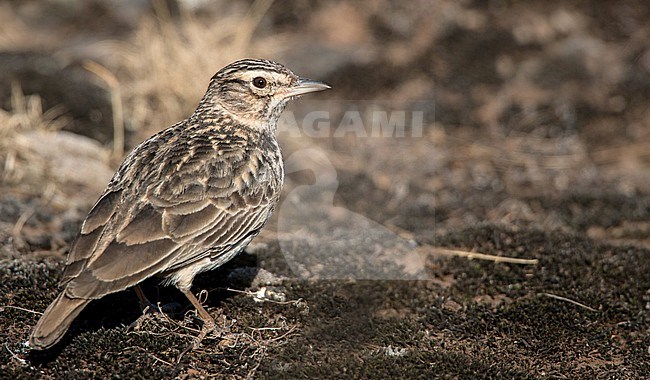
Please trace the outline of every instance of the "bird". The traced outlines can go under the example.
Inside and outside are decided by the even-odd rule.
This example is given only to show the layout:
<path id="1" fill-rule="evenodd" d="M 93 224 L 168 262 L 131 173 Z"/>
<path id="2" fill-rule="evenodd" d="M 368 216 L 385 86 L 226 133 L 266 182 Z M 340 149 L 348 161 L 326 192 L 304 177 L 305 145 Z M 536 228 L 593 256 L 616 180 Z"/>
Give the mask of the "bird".
<path id="1" fill-rule="evenodd" d="M 61 292 L 47 308 L 35 326 L 29 340 L 30 348 L 44 351 L 59 342 L 80 312 L 93 300 L 133 287 L 138 295 L 143 294 L 137 285 L 150 277 L 160 277 L 163 285 L 173 285 L 186 296 L 203 322 L 200 334 L 196 337 L 195 346 L 216 327 L 214 320 L 191 291 L 193 279 L 199 273 L 217 268 L 230 260 L 246 247 L 265 225 L 278 203 L 284 179 L 283 161 L 276 135 L 277 122 L 288 102 L 304 94 L 329 89 L 329 84 L 299 77 L 283 65 L 273 61 L 260 59 L 242 59 L 225 66 L 211 78 L 207 91 L 190 117 L 159 132 L 138 145 L 124 160 L 83 222 L 81 229 L 68 254 L 61 281 Z"/>

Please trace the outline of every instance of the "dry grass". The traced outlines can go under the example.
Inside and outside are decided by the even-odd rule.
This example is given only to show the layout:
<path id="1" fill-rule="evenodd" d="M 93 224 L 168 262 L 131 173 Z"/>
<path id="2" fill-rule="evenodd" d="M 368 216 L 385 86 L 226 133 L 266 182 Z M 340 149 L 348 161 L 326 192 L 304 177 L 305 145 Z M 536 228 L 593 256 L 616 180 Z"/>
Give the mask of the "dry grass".
<path id="1" fill-rule="evenodd" d="M 262 17 L 271 5 L 272 0 L 257 0 L 245 14 L 218 14 L 206 20 L 185 12 L 178 19 L 171 19 L 164 7 L 158 7 L 157 15 L 144 18 L 135 33 L 128 41 L 108 43 L 109 49 L 116 57 L 114 69 L 121 83 L 126 118 L 132 130 L 138 131 L 137 139 L 141 139 L 186 117 L 191 113 L 206 89 L 209 79 L 218 69 L 235 60 L 247 56 L 260 56 L 270 54 L 277 46 L 277 41 L 272 38 L 256 37 L 254 44 L 251 38 Z"/>
<path id="2" fill-rule="evenodd" d="M 130 334 L 142 336 L 150 336 L 155 339 L 174 338 L 180 338 L 186 343 L 185 347 L 181 346 L 171 347 L 163 352 L 151 352 L 146 348 L 135 345 L 131 348 L 146 352 L 160 364 L 172 366 L 197 356 L 205 355 L 224 354 L 232 352 L 237 352 L 241 360 L 252 366 L 248 371 L 250 375 L 254 374 L 259 366 L 266 357 L 269 349 L 285 344 L 290 338 L 296 334 L 299 324 L 295 321 L 278 314 L 262 326 L 254 327 L 227 317 L 222 310 L 217 310 L 216 322 L 219 328 L 210 333 L 196 350 L 187 350 L 194 342 L 200 331 L 195 328 L 196 312 L 192 310 L 185 313 L 182 321 L 173 320 L 164 313 L 145 313 L 139 318 Z M 305 301 L 301 299 L 282 302 L 257 298 L 258 292 L 241 292 L 246 294 L 257 302 L 269 302 L 287 307 L 293 307 L 306 312 L 308 307 Z M 203 371 L 201 364 L 193 368 L 198 371 L 195 376 Z M 223 365 L 232 366 L 225 359 Z M 205 290 L 203 294 L 207 297 Z"/>
<path id="3" fill-rule="evenodd" d="M 100 192 L 91 184 L 94 178 L 109 175 L 103 159 L 103 150 L 99 144 L 84 137 L 61 131 L 68 121 L 60 106 L 44 111 L 39 95 L 25 96 L 18 84 L 14 82 L 12 89 L 11 106 L 9 110 L 0 109 L 0 194 L 8 197 L 2 201 L 12 205 L 12 198 L 24 196 L 38 198 L 39 202 L 30 204 L 20 203 L 17 220 L 13 223 L 0 222 L 0 241 L 11 241 L 9 254 L 30 249 L 26 241 L 46 233 L 53 251 L 60 245 L 61 240 L 55 231 L 60 231 L 59 218 L 46 222 L 38 228 L 25 228 L 28 221 L 36 214 L 43 211 L 45 205 L 53 206 L 57 211 L 74 210 L 79 205 L 86 207 L 89 200 Z"/>
<path id="4" fill-rule="evenodd" d="M 45 172 L 41 167 L 43 163 L 38 158 L 32 151 L 24 149 L 17 141 L 22 134 L 35 131 L 58 131 L 67 123 L 67 119 L 62 116 L 62 110 L 56 107 L 45 112 L 43 110 L 41 99 L 38 95 L 25 96 L 19 84 L 13 82 L 12 89 L 11 109 L 7 111 L 0 109 L 0 171 L 2 180 L 8 183 L 17 183 L 26 181 L 31 173 Z"/>
<path id="5" fill-rule="evenodd" d="M 25 96 L 17 83 L 12 86 L 11 109 L 7 111 L 0 109 L 0 178 L 3 184 L 12 186 L 16 192 L 49 199 L 65 208 L 72 208 L 76 205 L 85 205 L 99 194 L 112 171 L 107 165 L 108 159 L 107 151 L 97 142 L 88 138 L 60 130 L 70 121 L 62 107 L 55 107 L 44 111 L 40 97 L 36 95 Z"/>

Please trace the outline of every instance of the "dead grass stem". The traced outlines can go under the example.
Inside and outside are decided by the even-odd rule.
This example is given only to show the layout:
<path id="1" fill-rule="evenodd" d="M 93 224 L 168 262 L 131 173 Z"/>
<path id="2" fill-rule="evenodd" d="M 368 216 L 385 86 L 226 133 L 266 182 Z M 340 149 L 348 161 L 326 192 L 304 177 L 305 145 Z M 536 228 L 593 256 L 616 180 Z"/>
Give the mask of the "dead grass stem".
<path id="1" fill-rule="evenodd" d="M 274 45 L 272 39 L 259 37 L 257 44 L 251 42 L 254 31 L 273 1 L 267 0 L 257 0 L 245 15 L 230 14 L 216 15 L 207 21 L 187 12 L 183 12 L 179 19 L 173 19 L 160 6 L 155 16 L 145 17 L 131 39 L 125 42 L 113 42 L 110 49 L 117 57 L 118 65 L 115 69 L 122 85 L 125 119 L 129 120 L 131 129 L 140 132 L 137 137 L 141 139 L 186 117 L 193 110 L 208 84 L 208 79 L 219 69 L 236 59 L 271 51 Z"/>
<path id="2" fill-rule="evenodd" d="M 30 173 L 43 173 L 44 171 L 41 167 L 46 164 L 28 149 L 23 149 L 17 141 L 19 134 L 31 131 L 54 131 L 59 130 L 70 120 L 63 116 L 63 110 L 59 107 L 52 108 L 44 112 L 41 99 L 38 95 L 25 96 L 19 83 L 13 82 L 12 86 L 11 109 L 7 111 L 0 108 L 0 178 L 7 182 L 20 182 Z"/>

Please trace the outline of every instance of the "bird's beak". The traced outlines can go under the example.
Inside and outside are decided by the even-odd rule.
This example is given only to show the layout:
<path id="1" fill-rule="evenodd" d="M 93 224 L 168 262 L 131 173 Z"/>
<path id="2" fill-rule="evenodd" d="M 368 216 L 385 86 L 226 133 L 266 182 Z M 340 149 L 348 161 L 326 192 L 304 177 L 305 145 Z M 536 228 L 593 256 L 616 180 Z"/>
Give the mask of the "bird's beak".
<path id="1" fill-rule="evenodd" d="M 286 97 L 293 97 L 312 92 L 322 91 L 331 88 L 330 86 L 322 82 L 308 79 L 304 78 L 299 78 L 298 82 L 286 92 Z"/>

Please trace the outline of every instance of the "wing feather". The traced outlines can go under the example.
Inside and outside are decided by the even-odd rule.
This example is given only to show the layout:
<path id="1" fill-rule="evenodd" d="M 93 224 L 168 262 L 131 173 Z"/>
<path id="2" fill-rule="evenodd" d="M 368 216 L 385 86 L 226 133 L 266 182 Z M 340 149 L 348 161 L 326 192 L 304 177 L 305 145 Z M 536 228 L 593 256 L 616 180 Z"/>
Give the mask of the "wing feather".
<path id="1" fill-rule="evenodd" d="M 116 236 L 116 242 L 123 243 L 128 246 L 146 243 L 161 239 L 167 237 L 167 235 L 163 229 L 162 217 L 160 212 L 150 205 L 146 205 L 143 209 L 139 211 L 136 215 Z"/>
<path id="2" fill-rule="evenodd" d="M 271 211 L 270 207 L 258 207 L 253 209 L 243 210 L 234 215 L 224 212 L 223 215 L 230 215 L 221 223 L 215 224 L 212 228 L 197 236 L 194 240 L 197 249 L 178 257 L 166 271 L 169 272 L 179 269 L 206 258 L 210 258 L 214 260 L 218 260 L 219 256 L 226 254 L 234 248 L 243 249 L 244 247 L 240 247 L 242 241 L 256 236 L 265 224 Z"/>
<path id="3" fill-rule="evenodd" d="M 182 252 L 178 244 L 168 238 L 135 246 L 128 246 L 114 242 L 100 255 L 100 259 L 93 262 L 76 277 L 69 282 L 66 287 L 66 292 L 70 297 L 77 298 L 95 299 L 107 294 L 132 286 L 164 269 L 174 257 Z"/>
<path id="4" fill-rule="evenodd" d="M 194 236 L 199 234 L 206 229 L 210 227 L 213 221 L 218 218 L 222 210 L 210 205 L 201 210 L 190 214 L 175 214 L 165 211 L 162 219 L 163 229 L 167 235 L 177 239 L 189 236 Z"/>
<path id="5" fill-rule="evenodd" d="M 82 226 L 81 234 L 88 234 L 105 225 L 114 214 L 121 199 L 121 191 L 109 191 L 100 198 L 93 207 L 87 216 Z"/>

